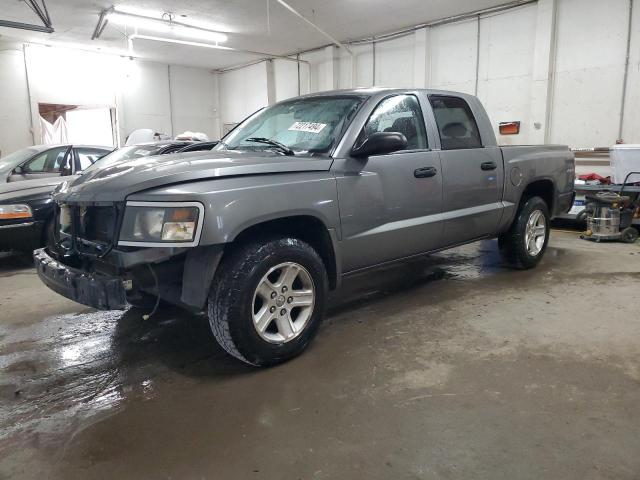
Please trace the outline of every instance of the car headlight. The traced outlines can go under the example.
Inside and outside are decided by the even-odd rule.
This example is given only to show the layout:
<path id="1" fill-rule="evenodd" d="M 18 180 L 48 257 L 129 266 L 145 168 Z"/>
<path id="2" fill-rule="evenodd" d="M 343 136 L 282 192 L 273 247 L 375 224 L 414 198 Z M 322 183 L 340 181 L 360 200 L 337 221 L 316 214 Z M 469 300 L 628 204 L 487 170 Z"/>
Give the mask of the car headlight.
<path id="1" fill-rule="evenodd" d="M 31 209 L 29 205 L 23 204 L 16 204 L 12 205 L 0 205 L 0 220 L 8 220 L 17 219 L 32 218 L 33 214 Z"/>
<path id="2" fill-rule="evenodd" d="M 202 204 L 195 202 L 127 202 L 118 244 L 125 246 L 194 246 L 198 244 L 201 232 L 204 213 L 204 208 Z"/>

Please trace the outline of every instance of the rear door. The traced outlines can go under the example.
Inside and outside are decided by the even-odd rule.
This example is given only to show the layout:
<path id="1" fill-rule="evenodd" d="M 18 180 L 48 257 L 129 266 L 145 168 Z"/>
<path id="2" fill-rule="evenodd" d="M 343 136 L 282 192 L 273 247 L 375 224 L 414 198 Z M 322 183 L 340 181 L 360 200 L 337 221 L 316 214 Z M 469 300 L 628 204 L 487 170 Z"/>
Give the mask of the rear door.
<path id="1" fill-rule="evenodd" d="M 371 156 L 367 158 L 349 158 L 333 164 L 344 173 L 337 176 L 342 231 L 344 268 L 346 272 L 413 255 L 437 248 L 441 240 L 442 226 L 440 219 L 442 190 L 439 154 L 431 150 L 423 113 L 423 109 L 428 107 L 416 94 L 396 94 L 383 99 L 373 109 L 354 144 L 359 144 L 368 136 L 377 132 L 400 132 L 408 139 L 407 149 L 388 154 Z"/>
<path id="2" fill-rule="evenodd" d="M 503 166 L 502 155 L 498 146 L 484 146 L 473 112 L 466 100 L 460 97 L 441 95 L 428 95 L 438 129 L 440 141 L 440 153 L 443 181 L 443 216 L 444 224 L 443 247 L 495 234 L 502 214 Z"/>

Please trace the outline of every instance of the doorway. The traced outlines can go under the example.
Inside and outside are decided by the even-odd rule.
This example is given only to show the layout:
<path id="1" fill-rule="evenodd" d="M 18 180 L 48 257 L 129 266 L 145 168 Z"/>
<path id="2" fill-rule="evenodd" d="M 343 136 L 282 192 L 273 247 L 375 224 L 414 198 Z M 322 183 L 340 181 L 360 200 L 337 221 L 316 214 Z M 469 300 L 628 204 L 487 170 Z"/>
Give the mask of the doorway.
<path id="1" fill-rule="evenodd" d="M 117 141 L 115 125 L 115 109 L 107 106 L 88 106 L 59 104 L 39 103 L 38 107 L 40 118 L 41 133 L 40 144 L 76 144 L 110 146 L 117 146 Z"/>

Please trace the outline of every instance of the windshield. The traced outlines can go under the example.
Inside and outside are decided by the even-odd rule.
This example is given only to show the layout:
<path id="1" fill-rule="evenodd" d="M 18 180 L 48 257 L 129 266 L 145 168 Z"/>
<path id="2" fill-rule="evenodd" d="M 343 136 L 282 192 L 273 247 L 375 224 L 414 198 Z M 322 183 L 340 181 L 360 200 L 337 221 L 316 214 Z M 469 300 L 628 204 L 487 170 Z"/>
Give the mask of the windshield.
<path id="1" fill-rule="evenodd" d="M 303 154 L 307 153 L 328 154 L 336 144 L 361 104 L 364 98 L 352 96 L 323 96 L 298 99 L 277 104 L 261 111 L 251 117 L 234 129 L 215 149 L 220 150 L 260 150 L 271 149 L 286 154 Z"/>
<path id="2" fill-rule="evenodd" d="M 146 145 L 140 145 L 126 146 L 116 150 L 109 154 L 99 159 L 90 166 L 83 171 L 87 172 L 107 167 L 124 160 L 130 160 L 157 154 L 165 144 L 160 145 L 156 144 L 148 144 Z"/>
<path id="3" fill-rule="evenodd" d="M 35 148 L 26 148 L 21 150 L 20 150 L 1 158 L 0 159 L 0 170 L 14 167 L 18 165 L 40 151 Z"/>

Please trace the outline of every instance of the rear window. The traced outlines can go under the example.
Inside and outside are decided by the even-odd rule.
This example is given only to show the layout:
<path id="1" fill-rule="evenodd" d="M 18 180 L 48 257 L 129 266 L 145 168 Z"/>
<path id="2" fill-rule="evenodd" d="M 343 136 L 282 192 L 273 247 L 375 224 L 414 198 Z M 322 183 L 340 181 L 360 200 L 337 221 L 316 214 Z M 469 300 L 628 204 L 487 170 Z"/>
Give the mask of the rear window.
<path id="1" fill-rule="evenodd" d="M 477 124 L 469 106 L 466 101 L 459 97 L 445 96 L 438 96 L 434 95 L 429 98 L 433 109 L 440 136 L 442 150 L 448 150 L 482 148 L 482 143 Z"/>
<path id="2" fill-rule="evenodd" d="M 77 155 L 78 165 L 76 165 L 77 169 L 80 171 L 85 169 L 92 165 L 97 160 L 103 157 L 110 152 L 107 150 L 93 148 L 83 147 L 76 147 L 75 150 Z"/>

